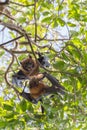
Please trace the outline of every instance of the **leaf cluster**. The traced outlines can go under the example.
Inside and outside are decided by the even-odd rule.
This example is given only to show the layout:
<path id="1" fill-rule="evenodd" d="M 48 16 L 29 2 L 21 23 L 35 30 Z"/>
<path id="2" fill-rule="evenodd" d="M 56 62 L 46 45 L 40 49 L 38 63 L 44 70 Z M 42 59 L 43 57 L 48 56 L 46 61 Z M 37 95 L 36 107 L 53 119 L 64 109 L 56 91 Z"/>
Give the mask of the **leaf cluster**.
<path id="1" fill-rule="evenodd" d="M 87 70 L 87 29 L 86 31 L 87 25 L 87 1 L 75 0 L 31 0 L 12 0 L 5 6 L 3 12 L 0 8 L 0 26 L 1 24 L 0 30 L 0 34 L 3 40 L 0 40 L 0 129 L 3 130 L 20 130 L 18 129 L 25 130 L 52 130 L 50 129 L 59 130 L 87 130 L 87 74 L 86 76 Z M 49 57 L 49 61 L 52 66 L 46 70 L 58 79 L 61 84 L 65 87 L 68 92 L 65 96 L 56 95 L 49 97 L 43 97 L 43 102 L 42 104 L 45 108 L 45 112 L 42 116 L 40 109 L 40 103 L 34 105 L 27 101 L 22 98 L 19 99 L 17 93 L 10 88 L 5 82 L 6 78 L 6 74 L 8 74 L 8 79 L 11 83 L 11 78 L 14 71 L 16 72 L 19 66 L 19 62 L 30 54 L 35 58 L 37 58 L 37 53 L 40 52 Z M 6 32 L 10 38 L 6 39 L 6 35 L 2 32 Z M 41 72 L 45 71 L 42 67 Z M 21 90 L 20 87 L 16 89 Z M 28 39 L 26 36 L 27 33 Z"/>

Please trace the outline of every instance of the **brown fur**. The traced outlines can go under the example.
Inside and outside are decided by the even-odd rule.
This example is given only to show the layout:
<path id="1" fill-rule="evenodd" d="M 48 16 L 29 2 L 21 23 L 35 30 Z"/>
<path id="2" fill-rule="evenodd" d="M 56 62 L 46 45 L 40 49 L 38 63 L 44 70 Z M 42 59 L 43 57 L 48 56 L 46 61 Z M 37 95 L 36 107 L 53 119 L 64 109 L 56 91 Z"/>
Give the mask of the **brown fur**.
<path id="1" fill-rule="evenodd" d="M 22 61 L 21 62 L 21 69 L 25 75 L 30 76 L 34 76 L 32 75 L 38 74 L 39 70 L 39 66 L 37 62 L 33 59 L 32 58 L 30 55 L 28 58 L 27 58 Z"/>
<path id="2" fill-rule="evenodd" d="M 45 95 L 45 88 L 48 88 L 48 86 L 43 83 L 43 82 L 38 80 L 38 78 L 34 77 L 30 80 L 29 86 L 31 95 L 34 99 L 36 99 L 43 95 L 44 93 Z"/>

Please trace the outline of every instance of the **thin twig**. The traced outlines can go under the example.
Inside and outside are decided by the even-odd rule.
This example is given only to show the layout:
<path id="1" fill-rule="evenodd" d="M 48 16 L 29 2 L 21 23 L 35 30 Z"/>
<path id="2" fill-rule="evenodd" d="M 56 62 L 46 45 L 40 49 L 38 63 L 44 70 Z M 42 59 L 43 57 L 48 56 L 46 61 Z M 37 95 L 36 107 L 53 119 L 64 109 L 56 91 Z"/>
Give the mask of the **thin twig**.
<path id="1" fill-rule="evenodd" d="M 32 54 L 32 52 L 30 51 L 25 50 L 25 51 L 14 50 L 10 50 L 13 52 L 11 53 L 20 54 L 24 53 L 23 54 L 25 53 L 26 55 L 27 53 Z"/>
<path id="2" fill-rule="evenodd" d="M 43 38 L 45 39 L 38 37 L 40 38 L 36 40 L 39 41 L 55 41 L 53 40 L 58 41 L 66 41 L 71 40 L 69 38 L 65 38 L 53 39 L 49 38 L 51 39 Z"/>
<path id="3" fill-rule="evenodd" d="M 13 10 L 15 10 L 17 12 L 21 12 L 23 15 L 24 12 L 15 8 L 16 7 L 7 6 Z"/>
<path id="4" fill-rule="evenodd" d="M 64 1 L 65 0 L 62 0 L 58 7 L 58 18 L 60 14 L 60 8 Z"/>
<path id="5" fill-rule="evenodd" d="M 71 46 L 77 50 L 81 57 L 81 53 L 79 49 L 73 44 L 67 43 L 69 44 L 67 44 L 57 53 L 60 53 L 65 50 L 68 46 Z"/>
<path id="6" fill-rule="evenodd" d="M 35 27 L 35 43 L 37 40 L 37 25 L 36 12 L 36 1 L 38 0 L 35 0 L 34 3 L 34 15 Z"/>
<path id="7" fill-rule="evenodd" d="M 24 5 L 16 2 L 10 1 L 11 4 L 13 4 L 24 7 L 33 6 L 34 6 L 34 4 Z"/>
<path id="8" fill-rule="evenodd" d="M 19 34 L 24 35 L 28 42 L 32 52 L 37 62 L 36 54 L 35 56 L 35 54 L 31 43 L 32 41 L 31 42 L 29 35 L 28 37 L 28 33 L 26 33 L 26 31 L 21 27 L 23 26 L 17 26 L 16 24 L 10 23 L 6 23 L 1 21 L 0 24 L 5 26 L 12 30 L 14 30 L 19 33 Z"/>
<path id="9" fill-rule="evenodd" d="M 26 38 L 27 39 L 32 52 L 36 61 L 37 61 L 37 57 L 36 56 L 33 48 L 31 42 L 30 38 L 29 38 L 27 33 L 25 32 L 24 34 Z"/>
<path id="10" fill-rule="evenodd" d="M 14 61 L 14 55 L 7 49 L 3 47 L 0 47 L 9 53 L 11 54 L 12 58 L 12 59 L 5 73 L 5 80 L 8 86 L 14 89 L 17 95 L 19 94 L 19 92 L 8 80 L 7 76 L 10 69 Z"/>
<path id="11" fill-rule="evenodd" d="M 22 27 L 12 23 L 8 23 L 7 21 L 7 23 L 0 20 L 0 25 L 2 25 L 10 29 L 10 30 L 14 30 L 20 34 L 23 35 L 24 34 L 21 28 Z"/>
<path id="12" fill-rule="evenodd" d="M 0 10 L 0 14 L 4 15 L 10 19 L 14 21 L 17 21 L 9 15 L 1 11 Z"/>
<path id="13" fill-rule="evenodd" d="M 18 37 L 8 41 L 4 43 L 0 44 L 0 47 L 4 45 L 6 45 L 10 43 L 19 39 L 24 36 L 22 35 Z"/>

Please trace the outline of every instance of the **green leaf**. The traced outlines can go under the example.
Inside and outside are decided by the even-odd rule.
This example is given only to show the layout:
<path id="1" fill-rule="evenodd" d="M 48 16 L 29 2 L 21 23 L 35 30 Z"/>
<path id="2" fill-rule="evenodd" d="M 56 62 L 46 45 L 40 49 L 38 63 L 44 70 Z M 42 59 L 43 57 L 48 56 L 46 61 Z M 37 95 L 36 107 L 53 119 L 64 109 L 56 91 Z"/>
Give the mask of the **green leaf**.
<path id="1" fill-rule="evenodd" d="M 16 119 L 10 119 L 8 122 L 9 125 L 14 125 L 18 123 L 20 121 Z"/>
<path id="2" fill-rule="evenodd" d="M 0 121 L 0 129 L 6 127 L 6 123 L 7 125 L 6 121 Z"/>
<path id="3" fill-rule="evenodd" d="M 25 56 L 27 55 L 23 54 L 18 57 L 19 61 L 21 61 L 27 57 Z"/>
<path id="4" fill-rule="evenodd" d="M 15 106 L 12 106 L 9 104 L 4 103 L 3 106 L 4 109 L 9 111 L 13 111 L 14 107 Z"/>
<path id="5" fill-rule="evenodd" d="M 33 105 L 32 103 L 28 103 L 28 110 L 32 112 L 33 114 L 34 110 Z"/>
<path id="6" fill-rule="evenodd" d="M 75 59 L 76 61 L 77 59 L 80 60 L 81 56 L 78 51 L 73 49 L 72 52 L 73 56 Z"/>
<path id="7" fill-rule="evenodd" d="M 4 51 L 0 51 L 0 57 L 4 55 L 2 54 L 6 53 Z"/>
<path id="8" fill-rule="evenodd" d="M 43 23 L 46 22 L 48 23 L 51 22 L 51 16 L 49 17 L 45 17 L 42 21 Z"/>
<path id="9" fill-rule="evenodd" d="M 65 25 L 65 21 L 60 18 L 57 19 L 57 20 L 60 25 L 63 26 Z"/>
<path id="10" fill-rule="evenodd" d="M 30 0 L 14 0 L 19 4 L 14 4 L 13 7 L 8 9 L 11 14 L 10 17 L 4 16 L 1 15 L 1 23 L 4 25 L 1 28 L 1 35 L 3 35 L 3 42 L 6 42 L 7 34 L 8 32 L 9 41 L 23 34 L 19 34 L 16 26 L 22 27 L 26 32 L 22 30 L 24 37 L 12 42 L 11 46 L 3 46 L 0 50 L 0 57 L 4 56 L 8 58 L 3 59 L 3 63 L 0 62 L 0 121 L 0 130 L 32 130 L 36 129 L 53 130 L 51 129 L 58 130 L 87 130 L 87 115 L 86 117 L 87 109 L 87 78 L 86 74 L 87 70 L 87 15 L 87 0 L 80 1 L 82 0 L 38 0 L 35 7 L 34 1 Z M 61 85 L 65 87 L 67 91 L 65 95 L 58 94 L 54 94 L 47 96 L 43 96 L 43 101 L 42 106 L 43 104 L 45 110 L 44 114 L 41 114 L 41 102 L 38 102 L 38 104 L 33 104 L 25 100 L 21 101 L 17 100 L 17 97 L 13 89 L 9 89 L 5 82 L 4 73 L 6 76 L 6 71 L 8 71 L 7 79 L 11 82 L 13 73 L 13 70 L 19 71 L 20 67 L 17 63 L 17 58 L 19 62 L 27 57 L 30 52 L 31 55 L 35 54 L 37 58 L 38 51 L 49 56 L 49 60 L 51 63 L 51 67 L 47 69 L 51 72 L 52 76 L 58 79 Z M 61 51 L 59 52 L 55 51 L 54 48 L 55 44 L 62 45 Z M 30 38 L 31 44 L 30 46 L 25 44 L 21 45 L 20 42 L 25 41 L 29 41 Z M 10 92 L 12 96 L 7 100 L 3 100 L 6 94 L 10 96 L 9 93 Z M 44 83 L 47 85 L 49 82 L 49 80 L 47 84 L 47 79 L 44 79 Z M 11 19 L 9 21 L 9 17 L 16 18 L 16 21 Z M 29 38 L 28 40 L 26 36 L 25 37 L 25 33 L 29 34 Z M 44 72 L 44 69 L 40 67 L 40 72 Z M 37 40 L 35 43 L 35 34 L 37 36 Z M 23 88 L 18 88 L 21 93 Z M 26 81 L 22 80 L 24 86 Z M 9 29 L 3 29 L 5 28 L 4 24 Z M 46 45 L 49 44 L 47 47 L 41 47 Z M 7 55 L 6 51 L 9 51 L 9 54 Z M 9 3 L 9 7 L 11 7 L 11 3 Z M 31 52 L 33 47 L 33 51 L 36 53 Z M 27 52 L 23 53 L 24 49 Z M 16 57 L 12 58 L 13 54 Z M 16 16 L 20 16 L 17 19 Z M 12 65 L 12 60 L 14 62 Z M 2 66 L 4 62 L 4 67 Z M 35 58 L 35 56 L 32 57 Z M 36 21 L 35 19 L 36 16 Z"/>
<path id="11" fill-rule="evenodd" d="M 44 11 L 43 14 L 45 16 L 50 14 L 50 12 L 48 11 Z"/>
<path id="12" fill-rule="evenodd" d="M 63 51 L 62 56 L 65 61 L 69 61 L 69 59 L 66 53 L 64 53 Z"/>
<path id="13" fill-rule="evenodd" d="M 55 62 L 53 65 L 55 69 L 64 70 L 67 66 L 67 64 L 63 61 L 60 60 L 60 61 Z"/>
<path id="14" fill-rule="evenodd" d="M 71 27 L 76 27 L 76 24 L 69 22 L 66 23 Z"/>
<path id="15" fill-rule="evenodd" d="M 16 20 L 18 20 L 18 22 L 22 23 L 26 22 L 26 17 L 20 17 Z"/>
<path id="16" fill-rule="evenodd" d="M 7 114 L 7 115 L 4 116 L 4 118 L 11 119 L 9 118 L 14 118 L 15 114 L 13 111 L 12 112 Z"/>
<path id="17" fill-rule="evenodd" d="M 27 104 L 25 100 L 22 100 L 20 103 L 20 107 L 23 112 L 26 111 L 27 107 Z"/>
<path id="18" fill-rule="evenodd" d="M 83 57 L 82 61 L 83 59 L 83 64 L 86 63 L 87 63 L 87 52 L 83 52 Z"/>
<path id="19" fill-rule="evenodd" d="M 53 25 L 54 28 L 58 26 L 58 21 L 56 20 L 54 20 Z"/>

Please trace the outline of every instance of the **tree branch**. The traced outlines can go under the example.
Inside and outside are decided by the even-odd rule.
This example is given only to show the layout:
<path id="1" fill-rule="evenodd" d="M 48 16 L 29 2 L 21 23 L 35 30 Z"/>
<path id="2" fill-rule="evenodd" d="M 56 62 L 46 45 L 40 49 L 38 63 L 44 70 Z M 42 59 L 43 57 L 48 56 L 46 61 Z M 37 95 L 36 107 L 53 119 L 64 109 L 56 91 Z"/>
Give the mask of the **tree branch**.
<path id="1" fill-rule="evenodd" d="M 22 35 L 20 36 L 15 38 L 4 43 L 0 44 L 0 47 L 8 44 L 21 38 L 22 37 L 24 36 Z"/>
<path id="2" fill-rule="evenodd" d="M 1 11 L 0 10 L 0 14 L 4 15 L 10 19 L 16 21 L 16 20 L 9 15 Z"/>
<path id="3" fill-rule="evenodd" d="M 34 6 L 34 4 L 24 5 L 16 2 L 10 1 L 11 4 L 13 4 L 24 7 L 33 6 Z"/>
<path id="4" fill-rule="evenodd" d="M 35 0 L 34 3 L 34 15 L 35 27 L 35 43 L 37 40 L 37 25 L 36 12 L 36 1 L 38 0 Z"/>

